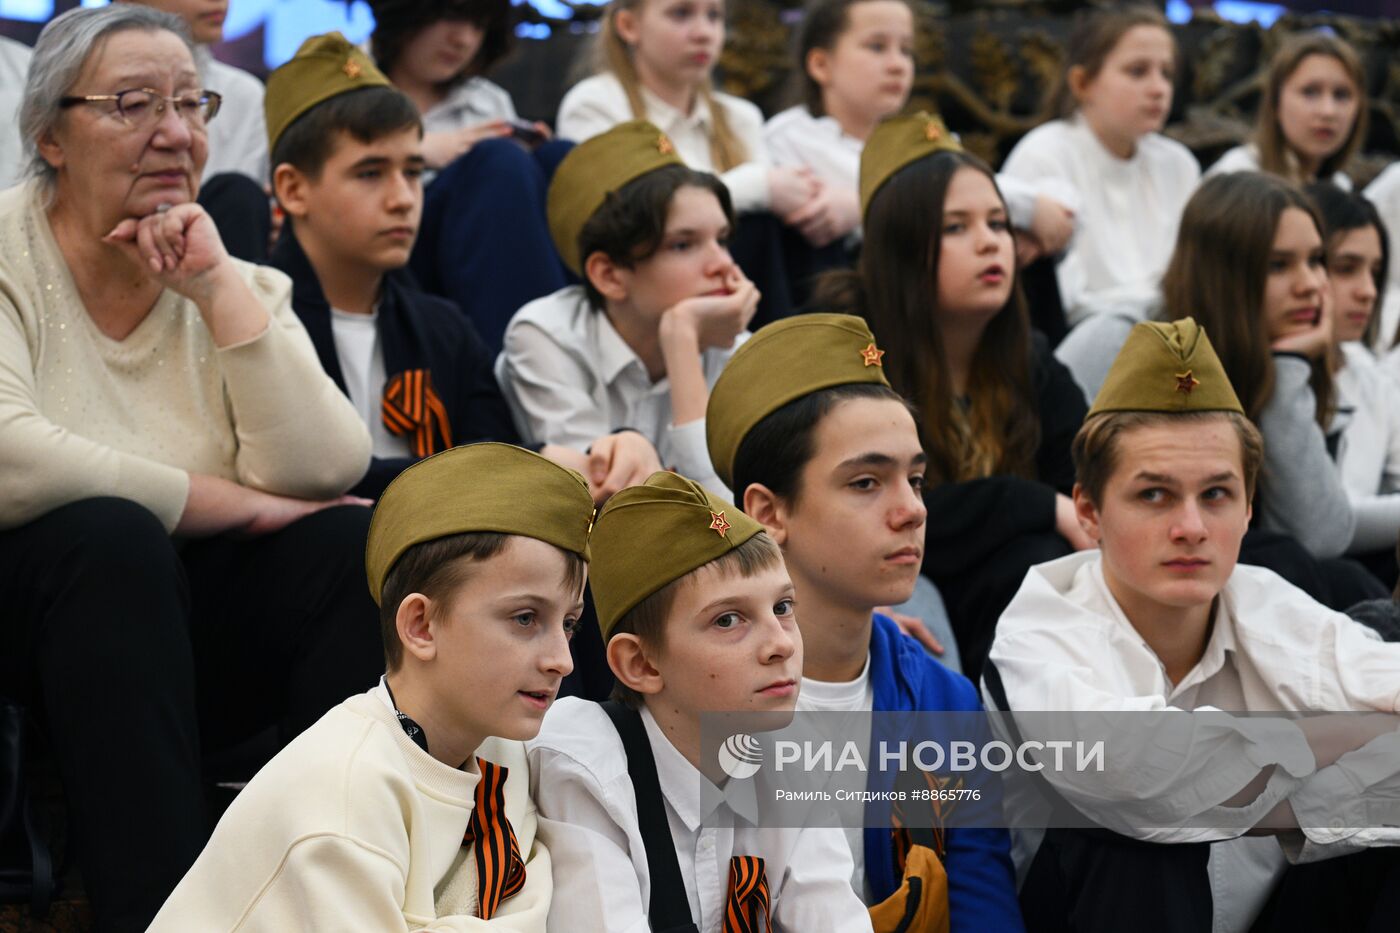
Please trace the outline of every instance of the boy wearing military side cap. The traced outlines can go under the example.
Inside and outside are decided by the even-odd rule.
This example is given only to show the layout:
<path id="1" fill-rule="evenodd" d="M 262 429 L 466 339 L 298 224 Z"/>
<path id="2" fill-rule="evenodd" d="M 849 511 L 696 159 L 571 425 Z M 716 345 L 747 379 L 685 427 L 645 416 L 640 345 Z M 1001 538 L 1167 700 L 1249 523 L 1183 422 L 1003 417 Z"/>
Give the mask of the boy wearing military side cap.
<path id="1" fill-rule="evenodd" d="M 325 371 L 352 400 L 375 440 L 370 469 L 353 492 L 376 498 L 393 478 L 414 461 L 455 445 L 484 440 L 516 441 L 517 434 L 492 372 L 492 356 L 470 320 L 452 303 L 421 291 L 405 268 L 417 235 L 423 209 L 423 128 L 418 110 L 365 55 L 336 32 L 308 39 L 293 58 L 270 75 L 265 101 L 275 191 L 288 219 L 270 261 L 293 280 L 293 308 L 307 329 Z M 582 467 L 583 461 L 560 448 L 557 460 Z"/>
<path id="2" fill-rule="evenodd" d="M 556 893 L 550 928 L 601 933 L 642 930 L 759 931 L 870 931 L 869 917 L 849 887 L 850 855 L 837 830 L 757 827 L 718 799 L 726 778 L 715 762 L 701 760 L 701 714 L 730 711 L 791 717 L 802 669 L 802 644 L 794 616 L 794 593 L 778 548 L 757 523 L 694 482 L 671 473 L 656 473 L 642 485 L 621 490 L 601 511 L 593 532 L 592 588 L 617 688 L 611 705 L 566 698 L 550 712 L 538 738 L 528 743 L 533 785 L 540 808 L 542 833 L 555 861 Z"/>
<path id="3" fill-rule="evenodd" d="M 534 737 L 571 663 L 569 642 L 581 612 L 593 504 L 582 477 L 522 448 L 490 443 L 455 448 L 411 466 L 387 488 L 372 517 L 366 557 L 370 591 L 380 605 L 387 671 L 378 686 L 337 706 L 269 762 L 234 800 L 204 851 L 157 916 L 152 930 L 544 930 L 552 896 L 552 860 L 537 835 L 523 740 Z"/>
<path id="4" fill-rule="evenodd" d="M 946 669 L 875 608 L 909 600 L 919 575 L 927 514 L 921 495 L 927 461 L 907 402 L 891 389 L 883 371 L 887 350 L 877 345 L 864 319 L 850 315 L 808 313 L 763 327 L 736 352 L 711 393 L 707 419 L 708 444 L 716 468 L 748 515 L 761 524 L 781 547 L 801 604 L 800 625 L 806 647 L 798 709 L 832 713 L 981 709 L 976 689 L 967 679 Z M 921 923 L 947 924 L 952 933 L 1021 930 L 1006 832 L 992 829 L 950 829 L 933 839 L 912 839 L 888 827 L 855 825 L 845 831 L 855 864 L 851 885 L 871 906 L 877 929 L 897 929 L 905 921 L 911 887 L 918 886 Z M 865 759 L 877 740 L 868 734 L 843 737 L 858 742 Z M 885 775 L 875 772 L 868 789 L 882 792 Z M 911 842 L 928 844 L 911 860 Z"/>
<path id="5" fill-rule="evenodd" d="M 1368 629 L 1323 606 L 1267 569 L 1236 564 L 1262 457 L 1262 440 L 1244 412 L 1204 332 L 1189 318 L 1170 323 L 1138 323 L 1123 347 L 1074 442 L 1076 513 L 1098 548 L 1035 567 L 1002 617 L 983 680 L 990 704 L 1016 711 L 1080 710 L 1101 713 L 1210 709 L 1244 712 L 1397 712 L 1400 646 L 1381 643 Z M 1386 829 L 1359 804 L 1396 772 L 1396 746 L 1348 755 L 1370 742 L 1395 742 L 1393 716 L 1323 716 L 1290 723 L 1237 720 L 1196 729 L 1177 755 L 1113 760 L 1107 773 L 1045 772 L 1055 793 L 1103 828 L 1094 832 L 1049 829 L 1038 849 L 1017 847 L 1023 873 L 1022 906 L 1033 928 L 1062 929 L 1072 916 L 1075 930 L 1376 929 L 1377 893 L 1399 878 L 1395 848 L 1300 870 L 1287 864 L 1400 843 L 1392 814 Z M 1141 719 L 1136 738 L 1167 749 L 1142 732 L 1167 719 Z"/>
<path id="6" fill-rule="evenodd" d="M 551 234 L 565 264 L 584 281 L 525 305 L 509 323 L 496 373 L 523 435 L 530 440 L 589 452 L 588 477 L 605 497 L 665 466 L 719 490 L 704 444 L 704 414 L 709 389 L 757 308 L 759 293 L 730 257 L 726 243 L 735 221 L 728 191 L 716 176 L 686 168 L 666 135 L 649 123 L 632 120 L 578 145 L 561 162 L 549 188 L 548 213 Z M 611 433 L 626 449 L 602 459 L 594 439 Z"/>

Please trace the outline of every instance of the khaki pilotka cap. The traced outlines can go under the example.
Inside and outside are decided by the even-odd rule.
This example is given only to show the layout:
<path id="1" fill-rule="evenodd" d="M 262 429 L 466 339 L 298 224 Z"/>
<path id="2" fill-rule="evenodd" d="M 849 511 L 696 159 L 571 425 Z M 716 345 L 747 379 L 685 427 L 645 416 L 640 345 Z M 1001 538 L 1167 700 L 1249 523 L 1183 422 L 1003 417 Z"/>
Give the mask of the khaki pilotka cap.
<path id="1" fill-rule="evenodd" d="M 1102 413 L 1136 411 L 1174 413 L 1220 411 L 1244 412 L 1223 367 L 1204 330 L 1191 317 L 1171 322 L 1142 322 L 1135 325 L 1112 365 L 1085 419 Z"/>
<path id="2" fill-rule="evenodd" d="M 590 579 L 600 628 L 605 643 L 618 620 L 644 600 L 665 586 L 729 552 L 763 530 L 762 526 L 727 502 L 680 475 L 664 471 L 652 474 L 643 485 L 626 488 L 612 496 L 599 514 L 592 533 Z"/>
<path id="3" fill-rule="evenodd" d="M 860 163 L 859 186 L 861 217 L 865 218 L 871 200 L 880 187 L 902 168 L 920 159 L 941 151 L 964 151 L 957 136 L 947 129 L 940 117 L 926 112 L 921 112 L 911 115 L 891 118 L 879 123 L 863 147 Z"/>
<path id="4" fill-rule="evenodd" d="M 385 579 L 395 563 L 411 546 L 440 538 L 466 532 L 492 532 L 532 537 L 589 559 L 589 536 L 595 512 L 587 484 L 579 474 L 530 451 L 504 443 L 486 442 L 455 447 L 424 459 L 406 469 L 388 485 L 373 511 L 366 549 L 366 569 L 371 595 L 380 604 Z"/>
<path id="5" fill-rule="evenodd" d="M 377 86 L 392 86 L 390 82 L 365 53 L 351 43 L 338 31 L 309 38 L 301 45 L 294 57 L 273 71 L 268 77 L 264 98 L 265 117 L 270 151 L 274 150 L 280 137 L 295 120 L 316 105 L 346 92 Z"/>
<path id="6" fill-rule="evenodd" d="M 706 438 L 711 461 L 718 477 L 732 489 L 734 462 L 745 437 L 765 417 L 791 402 L 822 389 L 859 382 L 890 386 L 883 369 L 883 350 L 878 349 L 867 323 L 858 316 L 829 313 L 796 315 L 762 327 L 731 356 L 711 391 L 706 413 Z"/>
<path id="7" fill-rule="evenodd" d="M 587 258 L 579 255 L 578 236 L 587 222 L 611 194 L 630 182 L 652 171 L 670 165 L 684 165 L 670 140 L 660 129 L 647 121 L 628 121 L 574 146 L 558 165 L 548 190 L 547 215 L 550 232 L 560 256 L 571 271 L 582 277 L 582 263 Z"/>

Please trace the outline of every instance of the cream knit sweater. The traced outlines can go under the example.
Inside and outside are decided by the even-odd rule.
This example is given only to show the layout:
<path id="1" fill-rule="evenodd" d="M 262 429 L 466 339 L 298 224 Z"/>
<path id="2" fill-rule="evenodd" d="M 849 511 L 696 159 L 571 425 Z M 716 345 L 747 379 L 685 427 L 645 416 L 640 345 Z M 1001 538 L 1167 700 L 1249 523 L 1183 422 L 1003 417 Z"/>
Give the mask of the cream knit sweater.
<path id="1" fill-rule="evenodd" d="M 522 743 L 490 738 L 477 751 L 477 756 L 506 767 L 505 808 L 526 862 L 526 883 L 489 922 L 477 918 L 475 850 L 461 848 L 479 775 L 453 769 L 420 750 L 403 731 L 390 708 L 373 691 L 350 698 L 333 709 L 272 759 L 238 796 L 223 817 L 207 847 L 157 915 L 149 933 L 237 931 L 435 931 L 544 931 L 552 890 L 550 854 L 536 838 L 537 813 L 529 794 L 528 766 Z"/>
<path id="2" fill-rule="evenodd" d="M 309 338 L 290 306 L 290 282 L 281 272 L 239 262 L 239 269 L 271 314 L 271 325 L 254 340 L 217 349 L 194 303 L 167 289 L 138 327 L 121 342 L 102 335 L 83 306 L 40 203 L 41 189 L 32 182 L 0 192 L 0 478 L 0 528 L 16 527 L 64 504 L 99 495 L 130 499 L 150 509 L 168 529 L 174 529 L 184 509 L 191 473 L 214 475 L 269 492 L 309 499 L 330 498 L 343 492 L 361 478 L 369 463 L 370 436 L 351 404 L 322 369 Z"/>

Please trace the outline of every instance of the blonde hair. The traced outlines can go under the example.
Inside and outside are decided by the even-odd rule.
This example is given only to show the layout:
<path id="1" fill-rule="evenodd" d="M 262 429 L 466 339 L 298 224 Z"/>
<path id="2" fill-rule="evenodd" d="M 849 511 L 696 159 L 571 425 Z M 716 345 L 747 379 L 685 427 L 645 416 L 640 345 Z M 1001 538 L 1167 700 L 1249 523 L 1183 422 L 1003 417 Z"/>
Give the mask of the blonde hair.
<path id="1" fill-rule="evenodd" d="M 630 49 L 616 28 L 616 17 L 621 12 L 639 13 L 646 0 L 613 0 L 608 5 L 600 30 L 594 64 L 595 70 L 611 72 L 620 82 L 625 92 L 634 118 L 644 120 L 648 118 L 641 92 L 641 84 Z M 715 173 L 725 172 L 749 160 L 750 155 L 730 124 L 724 108 L 717 102 L 711 80 L 706 78 L 696 91 L 707 106 L 711 115 L 710 151 Z"/>
<path id="2" fill-rule="evenodd" d="M 1346 141 L 1340 149 L 1321 163 L 1317 173 L 1318 180 L 1326 180 L 1346 167 L 1363 143 L 1367 132 L 1369 107 L 1363 67 L 1359 56 L 1353 47 L 1341 38 L 1320 32 L 1294 34 L 1285 40 L 1272 59 L 1260 102 L 1255 139 L 1259 152 L 1261 170 L 1298 183 L 1305 183 L 1297 157 L 1284 135 L 1279 120 L 1279 102 L 1283 85 L 1307 57 L 1318 55 L 1332 58 L 1341 64 L 1355 86 L 1358 104 L 1357 114 Z"/>

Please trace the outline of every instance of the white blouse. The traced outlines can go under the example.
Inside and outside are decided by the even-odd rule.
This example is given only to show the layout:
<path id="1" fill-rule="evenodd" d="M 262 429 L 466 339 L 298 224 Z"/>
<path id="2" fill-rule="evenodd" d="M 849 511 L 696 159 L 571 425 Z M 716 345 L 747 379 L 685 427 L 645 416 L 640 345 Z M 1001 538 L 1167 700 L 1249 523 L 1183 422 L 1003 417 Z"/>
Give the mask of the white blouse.
<path id="1" fill-rule="evenodd" d="M 719 175 L 728 187 L 736 211 L 742 213 L 768 209 L 770 201 L 767 177 L 770 161 L 762 130 L 764 120 L 759 109 L 749 101 L 717 91 L 713 94 L 714 102 L 723 109 L 729 126 L 748 154 L 749 160 Z M 556 128 L 559 138 L 581 142 L 635 118 L 620 80 L 606 71 L 580 81 L 566 93 L 560 105 Z M 691 168 L 709 172 L 716 172 L 710 148 L 713 118 L 709 108 L 703 99 L 698 98 L 689 114 L 683 113 L 642 87 L 641 94 L 646 110 L 645 117 L 669 137 L 682 160 Z"/>
<path id="2" fill-rule="evenodd" d="M 1349 551 L 1356 553 L 1393 550 L 1400 532 L 1400 384 L 1383 372 L 1378 361 L 1357 341 L 1341 345 L 1345 364 L 1336 375 L 1337 409 L 1330 428 L 1340 434 L 1335 461 L 1356 517 L 1356 527 Z"/>

